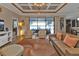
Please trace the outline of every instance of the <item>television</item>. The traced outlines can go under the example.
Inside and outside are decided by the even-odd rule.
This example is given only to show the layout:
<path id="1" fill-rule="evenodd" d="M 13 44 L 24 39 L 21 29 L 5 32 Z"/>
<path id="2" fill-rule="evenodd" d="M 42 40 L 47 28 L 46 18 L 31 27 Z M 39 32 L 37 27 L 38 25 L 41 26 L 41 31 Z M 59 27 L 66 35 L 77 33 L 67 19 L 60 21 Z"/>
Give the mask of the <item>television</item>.
<path id="1" fill-rule="evenodd" d="M 0 31 L 4 31 L 4 20 L 0 20 Z"/>

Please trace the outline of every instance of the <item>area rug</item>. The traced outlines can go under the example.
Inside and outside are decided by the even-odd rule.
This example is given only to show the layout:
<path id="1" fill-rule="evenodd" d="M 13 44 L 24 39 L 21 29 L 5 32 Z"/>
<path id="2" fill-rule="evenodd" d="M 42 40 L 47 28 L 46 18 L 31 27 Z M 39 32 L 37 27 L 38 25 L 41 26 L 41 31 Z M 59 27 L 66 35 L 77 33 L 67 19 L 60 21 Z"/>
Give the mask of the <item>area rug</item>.
<path id="1" fill-rule="evenodd" d="M 23 45 L 24 47 L 24 54 L 22 55 L 27 56 L 58 56 L 58 54 L 54 48 L 53 45 L 50 45 L 49 42 L 48 42 L 44 39 L 32 40 L 34 39 L 25 39 L 21 41 L 17 44 Z M 27 47 L 28 45 L 33 46 L 31 47 Z M 25 46 L 26 46 L 26 47 L 25 48 Z"/>

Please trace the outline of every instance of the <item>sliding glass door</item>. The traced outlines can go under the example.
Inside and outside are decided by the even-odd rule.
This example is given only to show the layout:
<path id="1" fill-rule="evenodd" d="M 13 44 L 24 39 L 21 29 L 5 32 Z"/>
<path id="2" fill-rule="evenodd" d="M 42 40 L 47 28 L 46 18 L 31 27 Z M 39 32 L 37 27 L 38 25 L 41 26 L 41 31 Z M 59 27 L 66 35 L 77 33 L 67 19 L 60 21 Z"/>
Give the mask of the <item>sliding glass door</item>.
<path id="1" fill-rule="evenodd" d="M 54 20 L 51 18 L 46 18 L 46 25 L 45 26 L 48 31 L 52 34 L 54 34 Z"/>
<path id="2" fill-rule="evenodd" d="M 46 17 L 44 18 L 30 18 L 30 31 L 31 29 L 34 33 L 36 30 L 41 30 L 42 29 L 47 30 L 48 35 L 49 33 L 54 34 L 54 21 L 52 17 Z"/>
<path id="3" fill-rule="evenodd" d="M 37 24 L 38 26 L 37 19 L 37 18 L 30 18 L 30 30 L 37 30 Z"/>
<path id="4" fill-rule="evenodd" d="M 45 29 L 45 18 L 38 18 L 38 24 L 37 25 L 39 26 L 37 26 L 39 30 L 41 29 Z"/>

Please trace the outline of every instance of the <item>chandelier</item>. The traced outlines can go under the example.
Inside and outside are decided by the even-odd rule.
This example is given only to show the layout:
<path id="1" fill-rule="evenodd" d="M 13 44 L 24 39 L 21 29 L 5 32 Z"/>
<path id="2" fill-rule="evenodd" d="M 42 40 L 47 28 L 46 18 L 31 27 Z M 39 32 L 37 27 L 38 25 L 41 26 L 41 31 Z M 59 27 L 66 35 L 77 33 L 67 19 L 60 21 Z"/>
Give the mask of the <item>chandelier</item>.
<path id="1" fill-rule="evenodd" d="M 47 6 L 47 3 L 33 3 L 33 6 L 36 6 L 38 9 L 37 13 L 39 14 L 42 13 L 41 8 L 41 7 L 46 6 Z"/>
<path id="2" fill-rule="evenodd" d="M 47 5 L 46 3 L 33 3 L 34 6 L 41 7 Z"/>

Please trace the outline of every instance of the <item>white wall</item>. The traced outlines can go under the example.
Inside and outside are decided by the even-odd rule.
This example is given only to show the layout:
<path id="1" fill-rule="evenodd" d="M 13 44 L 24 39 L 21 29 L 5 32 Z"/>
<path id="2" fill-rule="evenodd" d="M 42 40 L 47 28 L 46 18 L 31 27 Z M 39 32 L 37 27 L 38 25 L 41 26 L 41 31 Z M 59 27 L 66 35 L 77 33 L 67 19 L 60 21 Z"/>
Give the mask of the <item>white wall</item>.
<path id="1" fill-rule="evenodd" d="M 18 18 L 19 15 L 16 14 L 2 6 L 0 6 L 1 10 L 0 15 L 0 19 L 4 20 L 5 24 L 5 29 L 6 27 L 10 29 L 8 30 L 12 30 L 12 26 L 13 18 Z"/>

